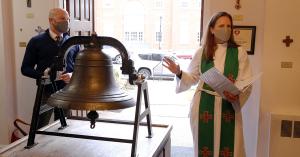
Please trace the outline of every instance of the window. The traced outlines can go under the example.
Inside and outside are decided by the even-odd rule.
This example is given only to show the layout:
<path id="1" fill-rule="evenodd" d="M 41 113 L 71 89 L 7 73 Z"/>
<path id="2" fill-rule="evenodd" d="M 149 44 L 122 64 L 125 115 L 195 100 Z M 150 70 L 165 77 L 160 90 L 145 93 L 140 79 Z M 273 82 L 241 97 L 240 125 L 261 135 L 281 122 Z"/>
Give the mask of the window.
<path id="1" fill-rule="evenodd" d="M 143 32 L 138 32 L 138 39 L 139 41 L 143 41 Z"/>
<path id="2" fill-rule="evenodd" d="M 186 8 L 189 7 L 189 0 L 180 0 L 179 4 L 180 2 L 179 6 L 182 8 Z"/>
<path id="3" fill-rule="evenodd" d="M 163 0 L 155 0 L 155 8 L 163 8 Z"/>
<path id="4" fill-rule="evenodd" d="M 137 41 L 137 32 L 131 32 L 130 35 L 130 40 L 133 41 Z"/>
<path id="5" fill-rule="evenodd" d="M 143 32 L 125 32 L 125 41 L 143 41 Z"/>
<path id="6" fill-rule="evenodd" d="M 138 54 L 139 57 L 143 60 L 151 60 L 151 58 L 149 57 L 152 57 L 148 54 Z"/>
<path id="7" fill-rule="evenodd" d="M 125 41 L 129 41 L 130 39 L 129 35 L 130 33 L 129 32 L 125 32 Z"/>
<path id="8" fill-rule="evenodd" d="M 122 14 L 118 14 L 122 17 L 119 19 L 123 19 L 121 23 L 120 21 L 120 27 L 123 27 L 123 30 L 125 35 L 124 39 L 127 45 L 128 44 L 135 44 L 136 42 L 140 43 L 144 41 L 144 29 L 145 25 L 144 18 L 144 7 L 142 3 L 137 1 L 131 1 L 125 5 Z"/>
<path id="9" fill-rule="evenodd" d="M 163 57 L 163 55 L 161 54 L 152 54 L 152 60 L 155 61 L 162 61 Z"/>

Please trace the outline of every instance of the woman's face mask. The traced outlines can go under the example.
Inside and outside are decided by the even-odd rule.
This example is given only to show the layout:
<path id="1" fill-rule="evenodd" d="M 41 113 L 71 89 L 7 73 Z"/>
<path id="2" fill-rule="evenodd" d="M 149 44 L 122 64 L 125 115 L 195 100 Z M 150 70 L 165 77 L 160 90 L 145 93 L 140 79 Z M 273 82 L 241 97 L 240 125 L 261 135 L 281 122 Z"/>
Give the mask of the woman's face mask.
<path id="1" fill-rule="evenodd" d="M 225 27 L 221 27 L 223 28 L 219 28 L 214 31 L 214 36 L 218 39 L 215 41 L 219 41 L 220 43 L 224 43 L 228 41 L 230 39 L 231 33 L 231 28 Z"/>
<path id="2" fill-rule="evenodd" d="M 214 35 L 216 39 L 215 41 L 218 43 L 223 43 L 227 42 L 230 38 L 231 34 L 231 22 L 230 18 L 227 17 L 227 16 L 223 16 L 218 19 L 217 20 L 214 27 L 212 28 L 211 29 L 212 34 Z"/>
<path id="3" fill-rule="evenodd" d="M 69 29 L 69 21 L 61 21 L 57 22 L 54 22 L 57 24 L 54 24 L 54 28 L 59 32 L 62 33 L 66 33 Z"/>

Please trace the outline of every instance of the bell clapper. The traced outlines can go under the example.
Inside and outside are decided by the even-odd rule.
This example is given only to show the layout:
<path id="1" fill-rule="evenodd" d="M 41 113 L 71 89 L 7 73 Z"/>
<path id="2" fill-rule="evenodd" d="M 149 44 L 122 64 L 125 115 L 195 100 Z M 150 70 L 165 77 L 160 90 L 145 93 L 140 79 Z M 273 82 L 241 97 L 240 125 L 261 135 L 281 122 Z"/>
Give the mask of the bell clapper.
<path id="1" fill-rule="evenodd" d="M 87 116 L 90 120 L 90 124 L 91 122 L 90 127 L 92 129 L 96 128 L 95 127 L 96 120 L 99 116 L 99 114 L 95 111 L 90 111 L 87 115 Z"/>

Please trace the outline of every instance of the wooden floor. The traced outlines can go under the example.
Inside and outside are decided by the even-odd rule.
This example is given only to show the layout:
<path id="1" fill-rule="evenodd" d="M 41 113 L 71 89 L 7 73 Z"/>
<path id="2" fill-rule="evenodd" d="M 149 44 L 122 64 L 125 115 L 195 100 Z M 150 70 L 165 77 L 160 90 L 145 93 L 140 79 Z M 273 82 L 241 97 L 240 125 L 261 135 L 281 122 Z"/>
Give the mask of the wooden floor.
<path id="1" fill-rule="evenodd" d="M 82 139 L 65 137 L 61 137 L 37 134 L 35 139 L 36 145 L 30 149 L 25 149 L 27 142 L 27 136 L 5 147 L 0 150 L 0 157 L 82 157 L 86 156 L 91 157 L 129 157 L 131 153 L 131 144 L 127 143 L 114 142 L 94 140 Z M 100 122 L 96 123 L 95 129 L 90 129 L 90 125 L 88 121 L 67 120 L 68 126 L 67 128 L 59 131 L 60 132 L 96 136 L 127 139 L 132 139 L 133 129 L 133 125 L 118 124 L 104 123 Z M 155 125 L 152 127 L 153 131 L 153 138 L 146 138 L 148 134 L 146 126 L 140 126 L 137 147 L 137 157 L 143 157 L 158 156 L 159 152 L 164 148 L 170 147 L 170 134 L 172 127 L 165 125 Z M 52 131 L 57 132 L 60 125 L 57 121 L 56 123 L 43 129 L 47 131 Z M 170 149 L 166 149 L 166 157 L 170 155 Z"/>

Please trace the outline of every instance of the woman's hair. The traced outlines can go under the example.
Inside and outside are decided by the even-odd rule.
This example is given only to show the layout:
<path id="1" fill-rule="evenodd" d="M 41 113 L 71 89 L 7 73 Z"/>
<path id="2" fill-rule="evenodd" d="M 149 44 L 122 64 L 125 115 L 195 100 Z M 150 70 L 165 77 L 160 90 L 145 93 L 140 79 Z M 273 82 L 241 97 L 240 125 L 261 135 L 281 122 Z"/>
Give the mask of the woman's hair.
<path id="1" fill-rule="evenodd" d="M 210 30 L 215 27 L 216 22 L 220 17 L 224 17 L 224 16 L 229 18 L 231 22 L 231 35 L 229 40 L 228 41 L 228 47 L 238 47 L 238 46 L 234 40 L 233 37 L 233 24 L 231 15 L 226 12 L 219 12 L 212 16 L 208 24 L 204 38 L 203 42 L 202 43 L 203 51 L 205 59 L 212 60 L 213 60 L 215 49 L 216 51 L 217 46 L 214 35 L 212 34 Z"/>

